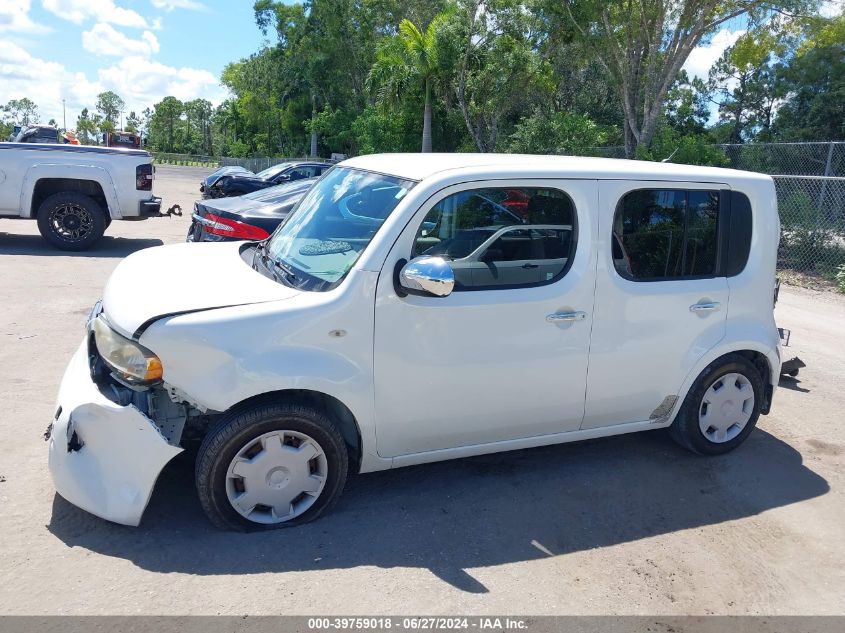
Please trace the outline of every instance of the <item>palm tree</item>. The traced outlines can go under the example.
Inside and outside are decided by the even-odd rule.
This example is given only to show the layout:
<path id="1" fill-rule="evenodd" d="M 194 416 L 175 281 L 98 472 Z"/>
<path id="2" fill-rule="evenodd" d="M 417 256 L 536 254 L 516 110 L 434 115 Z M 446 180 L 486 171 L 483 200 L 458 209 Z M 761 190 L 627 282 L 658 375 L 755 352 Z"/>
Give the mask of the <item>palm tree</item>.
<path id="1" fill-rule="evenodd" d="M 439 77 L 439 70 L 436 42 L 436 30 L 443 19 L 442 15 L 434 19 L 423 33 L 414 23 L 404 18 L 399 25 L 399 32 L 397 36 L 386 41 L 378 50 L 376 61 L 367 78 L 367 85 L 371 91 L 375 90 L 377 103 L 384 106 L 394 106 L 406 95 L 409 90 L 422 88 L 424 92 L 424 111 L 423 115 L 422 152 L 432 152 L 431 124 L 432 114 L 431 97 Z"/>

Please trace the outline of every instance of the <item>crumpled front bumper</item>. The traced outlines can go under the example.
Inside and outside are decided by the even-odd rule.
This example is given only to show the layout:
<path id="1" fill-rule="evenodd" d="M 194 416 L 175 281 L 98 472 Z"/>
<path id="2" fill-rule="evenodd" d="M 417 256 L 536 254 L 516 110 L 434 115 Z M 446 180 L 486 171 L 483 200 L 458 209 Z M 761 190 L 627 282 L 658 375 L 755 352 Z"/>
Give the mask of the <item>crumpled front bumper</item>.
<path id="1" fill-rule="evenodd" d="M 165 465 L 184 449 L 169 444 L 149 418 L 133 405 L 121 406 L 104 397 L 91 378 L 87 360 L 87 346 L 84 340 L 71 360 L 62 380 L 57 405 L 57 418 L 53 421 L 49 441 L 49 467 L 57 492 L 69 502 L 97 516 L 118 523 L 135 526 L 139 524 L 158 476 Z"/>

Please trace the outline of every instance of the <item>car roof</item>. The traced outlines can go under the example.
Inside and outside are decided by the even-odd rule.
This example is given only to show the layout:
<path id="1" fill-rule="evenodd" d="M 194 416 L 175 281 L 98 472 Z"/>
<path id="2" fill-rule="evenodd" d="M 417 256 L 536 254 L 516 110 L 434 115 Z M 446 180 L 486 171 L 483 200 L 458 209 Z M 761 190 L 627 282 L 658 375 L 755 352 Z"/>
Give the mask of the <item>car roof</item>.
<path id="1" fill-rule="evenodd" d="M 461 170 L 472 171 L 475 175 L 495 177 L 514 172 L 523 177 L 568 177 L 647 180 L 652 179 L 729 182 L 738 178 L 769 179 L 761 174 L 729 169 L 657 162 L 574 156 L 561 156 L 477 153 L 397 153 L 366 155 L 345 160 L 340 165 L 399 177 L 405 179 L 419 181 L 447 172 Z"/>

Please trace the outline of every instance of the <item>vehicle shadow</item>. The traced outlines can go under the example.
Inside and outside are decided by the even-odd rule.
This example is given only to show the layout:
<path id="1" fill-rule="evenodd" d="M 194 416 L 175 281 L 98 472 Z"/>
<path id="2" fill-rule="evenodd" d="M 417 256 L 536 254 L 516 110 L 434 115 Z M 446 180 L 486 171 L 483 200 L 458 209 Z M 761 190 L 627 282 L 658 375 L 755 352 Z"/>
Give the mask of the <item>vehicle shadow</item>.
<path id="1" fill-rule="evenodd" d="M 767 510 L 821 496 L 830 490 L 826 481 L 803 465 L 801 455 L 794 448 L 762 430 L 756 430 L 741 447 L 729 455 L 707 458 L 687 453 L 659 431 L 425 465 L 352 477 L 334 512 L 310 524 L 288 529 L 247 534 L 222 532 L 210 526 L 195 495 L 191 457 L 179 457 L 164 470 L 140 528 L 128 528 L 99 520 L 55 496 L 49 530 L 66 544 L 129 560 L 145 570 L 205 575 L 265 573 L 365 566 L 426 568 L 444 581 L 466 592 L 485 593 L 488 589 L 464 570 L 578 552 L 756 515 Z"/>
<path id="2" fill-rule="evenodd" d="M 154 238 L 125 238 L 106 235 L 96 244 L 88 250 L 76 252 L 59 250 L 51 246 L 39 235 L 23 235 L 0 232 L 0 255 L 68 256 L 77 257 L 108 258 L 123 258 L 136 251 L 150 247 L 163 245 L 164 241 Z"/>

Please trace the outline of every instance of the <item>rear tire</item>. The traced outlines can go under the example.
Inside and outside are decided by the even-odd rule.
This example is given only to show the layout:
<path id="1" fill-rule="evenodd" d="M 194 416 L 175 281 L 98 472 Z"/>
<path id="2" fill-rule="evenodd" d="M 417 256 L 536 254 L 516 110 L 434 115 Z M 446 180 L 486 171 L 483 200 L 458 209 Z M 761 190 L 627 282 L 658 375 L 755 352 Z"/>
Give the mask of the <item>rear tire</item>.
<path id="1" fill-rule="evenodd" d="M 196 485 L 202 507 L 211 521 L 221 529 L 245 531 L 273 529 L 301 524 L 315 519 L 337 502 L 345 484 L 348 468 L 348 456 L 345 442 L 338 429 L 324 412 L 307 405 L 289 402 L 260 404 L 228 413 L 209 431 L 199 450 L 196 466 Z"/>
<path id="2" fill-rule="evenodd" d="M 69 251 L 79 251 L 88 249 L 101 239 L 105 231 L 106 225 L 105 212 L 96 200 L 86 195 L 70 191 L 53 194 L 44 200 L 37 211 L 37 224 L 42 237 L 57 249 Z"/>
<path id="3" fill-rule="evenodd" d="M 753 429 L 759 417 L 764 395 L 763 379 L 757 369 L 744 355 L 730 354 L 719 359 L 707 367 L 692 386 L 676 418 L 669 429 L 671 437 L 680 445 L 698 454 L 717 455 L 729 452 L 744 442 Z"/>

